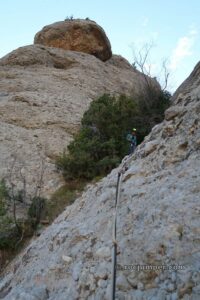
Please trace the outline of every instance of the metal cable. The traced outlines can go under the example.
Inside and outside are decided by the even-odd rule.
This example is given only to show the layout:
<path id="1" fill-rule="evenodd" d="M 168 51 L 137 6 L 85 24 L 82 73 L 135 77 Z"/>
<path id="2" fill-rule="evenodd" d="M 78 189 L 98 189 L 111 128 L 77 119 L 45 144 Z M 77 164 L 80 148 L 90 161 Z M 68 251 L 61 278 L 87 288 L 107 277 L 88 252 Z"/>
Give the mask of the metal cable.
<path id="1" fill-rule="evenodd" d="M 113 242 L 112 261 L 112 274 L 111 293 L 111 300 L 113 300 L 115 299 L 116 283 L 116 275 L 117 257 L 117 243 L 116 238 L 117 220 L 117 207 L 120 195 L 121 181 L 122 176 L 122 172 L 119 172 L 118 175 L 116 191 L 115 205 L 115 209 L 113 219 Z"/>
<path id="2" fill-rule="evenodd" d="M 126 170 L 127 170 L 131 160 L 132 160 L 132 156 L 130 156 L 124 160 L 123 163 L 121 170 L 118 173 L 117 184 L 116 188 L 115 207 L 113 218 L 113 242 L 112 261 L 112 274 L 111 281 L 112 279 L 111 286 L 111 300 L 115 300 L 116 284 L 116 280 L 117 260 L 117 208 L 119 201 L 120 197 L 120 193 L 121 187 L 122 176 Z"/>

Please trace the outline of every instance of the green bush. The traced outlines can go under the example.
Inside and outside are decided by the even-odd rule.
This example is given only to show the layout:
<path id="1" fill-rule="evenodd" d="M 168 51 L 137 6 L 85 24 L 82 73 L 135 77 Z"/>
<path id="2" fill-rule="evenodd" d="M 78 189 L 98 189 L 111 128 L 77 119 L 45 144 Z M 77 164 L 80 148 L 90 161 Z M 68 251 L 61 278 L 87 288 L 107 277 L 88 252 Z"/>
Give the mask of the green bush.
<path id="1" fill-rule="evenodd" d="M 5 215 L 1 217 L 0 222 L 0 248 L 1 250 L 6 249 L 14 249 L 16 244 L 18 241 L 20 237 L 19 232 L 15 224 L 11 218 Z"/>
<path id="2" fill-rule="evenodd" d="M 0 200 L 0 216 L 6 215 L 5 214 L 6 212 L 5 205 L 4 201 Z"/>
<path id="3" fill-rule="evenodd" d="M 65 21 L 73 21 L 74 19 L 73 15 L 69 16 L 68 15 L 65 19 Z"/>
<path id="4" fill-rule="evenodd" d="M 2 216 L 6 214 L 6 198 L 7 200 L 9 196 L 7 187 L 6 186 L 5 181 L 3 178 L 0 182 L 0 216 Z"/>
<path id="5" fill-rule="evenodd" d="M 42 218 L 43 217 L 45 216 L 46 200 L 47 199 L 38 196 L 37 197 L 33 197 L 31 204 L 28 210 L 28 216 L 31 218 L 32 222 L 34 228 L 36 228 Z"/>
<path id="6" fill-rule="evenodd" d="M 91 179 L 97 176 L 105 175 L 120 163 L 121 159 L 128 154 L 129 144 L 126 138 L 128 131 L 135 127 L 137 128 L 137 137 L 139 144 L 149 132 L 154 125 L 163 120 L 164 110 L 169 106 L 169 97 L 163 93 L 158 92 L 144 99 L 135 99 L 123 95 L 116 97 L 106 94 L 92 102 L 88 110 L 84 114 L 82 121 L 82 125 L 80 130 L 68 147 L 68 153 L 64 153 L 58 158 L 57 163 L 58 168 L 61 169 L 66 180 L 71 180 L 79 178 L 86 179 Z"/>

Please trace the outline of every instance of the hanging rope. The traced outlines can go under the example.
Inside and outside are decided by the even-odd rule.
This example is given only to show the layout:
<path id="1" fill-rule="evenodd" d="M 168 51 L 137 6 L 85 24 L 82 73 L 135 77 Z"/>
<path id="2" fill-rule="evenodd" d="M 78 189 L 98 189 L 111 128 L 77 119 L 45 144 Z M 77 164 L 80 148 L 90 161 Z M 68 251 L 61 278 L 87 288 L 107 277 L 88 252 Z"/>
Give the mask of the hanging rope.
<path id="1" fill-rule="evenodd" d="M 131 157 L 128 158 L 130 159 L 125 160 L 125 161 L 121 169 L 118 173 L 117 184 L 116 189 L 115 204 L 113 218 L 113 234 L 112 238 L 113 242 L 112 261 L 112 274 L 111 281 L 112 279 L 111 286 L 111 300 L 115 300 L 116 282 L 116 277 L 117 259 L 117 207 L 119 202 L 120 196 L 121 185 L 122 177 L 123 173 L 128 169 L 128 165 L 131 159 Z"/>
<path id="2" fill-rule="evenodd" d="M 115 205 L 115 209 L 113 219 L 114 217 L 113 224 L 113 244 L 112 261 L 112 276 L 111 293 L 111 299 L 113 300 L 115 299 L 116 281 L 116 274 L 117 256 L 117 243 L 116 238 L 117 220 L 117 206 L 120 194 L 120 189 L 122 173 L 120 172 L 119 171 L 118 175 L 116 191 Z"/>

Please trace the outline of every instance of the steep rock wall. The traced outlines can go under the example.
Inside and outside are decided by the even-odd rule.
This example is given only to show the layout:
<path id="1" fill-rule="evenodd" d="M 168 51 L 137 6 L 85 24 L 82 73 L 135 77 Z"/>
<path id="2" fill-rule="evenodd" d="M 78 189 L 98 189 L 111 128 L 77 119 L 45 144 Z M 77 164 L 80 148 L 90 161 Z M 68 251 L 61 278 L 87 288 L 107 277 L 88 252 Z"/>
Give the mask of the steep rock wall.
<path id="1" fill-rule="evenodd" d="M 134 70 L 130 64 L 124 59 L 118 56 L 113 56 L 111 60 L 103 62 L 91 55 L 82 53 L 47 47 L 39 45 L 33 45 L 22 47 L 12 52 L 0 60 L 0 166 L 0 178 L 7 174 L 8 167 L 10 167 L 15 156 L 18 163 L 17 169 L 23 169 L 27 182 L 27 189 L 31 190 L 39 175 L 41 167 L 41 161 L 45 163 L 44 190 L 45 195 L 50 194 L 62 183 L 62 179 L 56 171 L 54 163 L 55 159 L 71 141 L 74 133 L 78 130 L 83 113 L 88 107 L 91 101 L 105 93 L 118 94 L 125 93 L 127 94 L 132 93 L 135 95 L 146 89 L 144 78 L 138 71 Z M 155 85 L 159 87 L 155 81 L 152 81 Z"/>
<path id="2" fill-rule="evenodd" d="M 88 186 L 81 198 L 77 199 L 73 205 L 69 206 L 41 236 L 33 241 L 23 252 L 7 269 L 1 279 L 1 297 L 7 300 L 16 299 L 92 299 L 110 299 L 111 286 L 112 217 L 114 209 L 116 186 L 118 173 L 126 162 L 127 168 L 123 175 L 120 201 L 118 207 L 117 238 L 118 244 L 117 299 L 152 299 L 156 300 L 165 299 L 178 299 L 191 300 L 200 298 L 200 260 L 199 253 L 200 241 L 199 237 L 200 219 L 200 190 L 199 186 L 200 164 L 200 104 L 199 67 L 192 74 L 183 86 L 176 94 L 173 105 L 166 111 L 164 122 L 154 127 L 151 133 L 137 149 L 132 157 L 126 157 L 120 166 L 97 184 Z M 149 266 L 149 270 L 143 270 L 144 266 Z M 133 267 L 140 264 L 140 269 Z"/>

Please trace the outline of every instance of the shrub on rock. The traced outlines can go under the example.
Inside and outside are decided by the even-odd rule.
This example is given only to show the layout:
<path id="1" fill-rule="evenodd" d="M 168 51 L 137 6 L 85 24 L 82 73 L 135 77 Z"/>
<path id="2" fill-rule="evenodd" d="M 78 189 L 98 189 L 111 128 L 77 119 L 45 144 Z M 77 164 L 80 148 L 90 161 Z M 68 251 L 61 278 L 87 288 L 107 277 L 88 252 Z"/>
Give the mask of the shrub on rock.
<path id="1" fill-rule="evenodd" d="M 103 96 L 92 102 L 88 110 L 84 114 L 82 121 L 82 126 L 80 130 L 68 147 L 68 153 L 63 152 L 63 155 L 58 158 L 57 163 L 58 168 L 62 170 L 65 179 L 70 180 L 79 178 L 86 179 L 91 179 L 97 176 L 105 175 L 118 165 L 123 157 L 128 154 L 129 143 L 126 139 L 127 132 L 135 126 L 137 129 L 137 136 L 139 144 L 143 140 L 144 136 L 148 134 L 152 127 L 159 121 L 161 121 L 164 115 L 164 109 L 169 104 L 167 99 L 163 99 L 164 95 L 159 94 L 157 101 L 160 101 L 157 107 L 154 100 L 147 106 L 142 101 L 123 95 L 116 97 L 105 94 Z M 162 100 L 165 104 L 160 103 Z"/>

